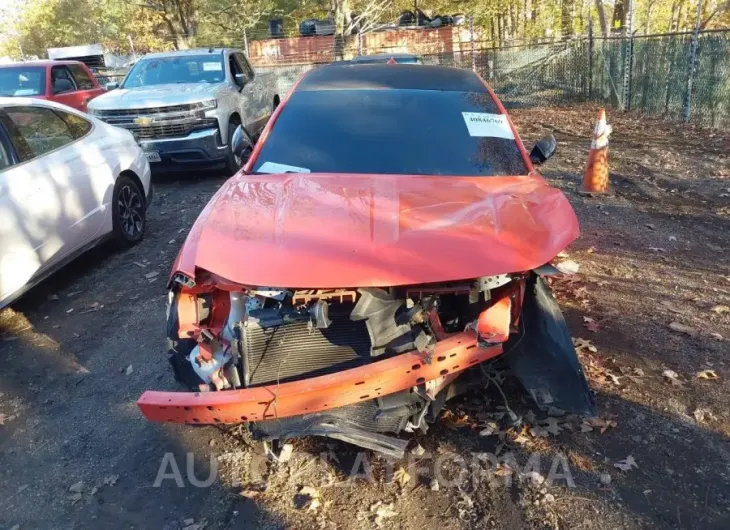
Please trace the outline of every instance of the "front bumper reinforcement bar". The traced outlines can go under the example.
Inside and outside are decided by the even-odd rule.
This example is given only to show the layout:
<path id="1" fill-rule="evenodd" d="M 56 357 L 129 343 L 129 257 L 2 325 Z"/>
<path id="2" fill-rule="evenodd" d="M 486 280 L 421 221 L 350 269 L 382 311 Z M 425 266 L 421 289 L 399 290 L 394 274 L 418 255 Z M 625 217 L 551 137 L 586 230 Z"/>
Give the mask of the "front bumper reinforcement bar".
<path id="1" fill-rule="evenodd" d="M 452 335 L 437 343 L 430 363 L 426 363 L 426 356 L 415 351 L 402 354 L 353 369 L 293 382 L 237 390 L 202 392 L 173 392 L 145 391 L 137 402 L 140 410 L 151 421 L 198 424 L 237 423 L 287 417 L 322 411 L 380 397 L 456 373 L 500 355 L 502 351 L 501 343 L 479 348 L 473 330 Z"/>

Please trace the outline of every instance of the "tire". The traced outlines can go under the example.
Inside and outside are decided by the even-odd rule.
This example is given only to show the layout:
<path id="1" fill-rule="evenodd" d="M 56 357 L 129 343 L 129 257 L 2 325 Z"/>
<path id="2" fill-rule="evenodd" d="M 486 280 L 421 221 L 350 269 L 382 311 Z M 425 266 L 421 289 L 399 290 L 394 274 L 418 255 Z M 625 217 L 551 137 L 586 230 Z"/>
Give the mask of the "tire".
<path id="1" fill-rule="evenodd" d="M 116 179 L 112 200 L 112 216 L 114 237 L 121 246 L 130 247 L 136 244 L 143 239 L 146 226 L 146 205 L 143 191 L 133 179 L 122 174 Z"/>
<path id="2" fill-rule="evenodd" d="M 228 175 L 233 175 L 239 171 L 243 164 L 244 158 L 239 159 L 234 155 L 232 142 L 233 136 L 236 129 L 240 124 L 236 119 L 228 122 L 228 133 L 227 137 L 228 141 L 228 150 L 226 164 L 226 171 Z M 245 130 L 244 128 L 244 134 L 247 134 Z"/>

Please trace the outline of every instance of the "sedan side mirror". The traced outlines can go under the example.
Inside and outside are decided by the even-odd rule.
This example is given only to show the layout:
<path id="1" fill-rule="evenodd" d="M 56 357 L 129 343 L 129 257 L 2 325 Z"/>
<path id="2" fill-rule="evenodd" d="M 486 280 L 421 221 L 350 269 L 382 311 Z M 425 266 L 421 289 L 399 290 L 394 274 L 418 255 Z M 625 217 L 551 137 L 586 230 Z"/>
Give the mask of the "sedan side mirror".
<path id="1" fill-rule="evenodd" d="M 111 82 L 109 82 L 105 84 L 105 87 L 108 91 L 116 89 L 119 87 L 119 83 L 115 81 Z"/>
<path id="2" fill-rule="evenodd" d="M 231 143 L 231 148 L 236 160 L 240 166 L 244 159 L 252 151 L 253 146 L 248 136 L 244 131 L 242 126 L 238 125 L 232 136 Z"/>
<path id="3" fill-rule="evenodd" d="M 552 134 L 538 141 L 533 148 L 530 154 L 530 158 L 533 164 L 540 165 L 553 156 L 556 150 L 557 143 L 555 138 Z"/>

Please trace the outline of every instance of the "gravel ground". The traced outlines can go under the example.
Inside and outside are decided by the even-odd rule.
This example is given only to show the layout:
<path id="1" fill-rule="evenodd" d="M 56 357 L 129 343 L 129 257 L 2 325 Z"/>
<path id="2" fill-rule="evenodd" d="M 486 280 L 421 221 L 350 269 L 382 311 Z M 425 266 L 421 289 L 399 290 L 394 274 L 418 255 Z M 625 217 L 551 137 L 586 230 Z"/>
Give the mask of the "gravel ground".
<path id="1" fill-rule="evenodd" d="M 173 260 L 189 226 L 223 179 L 217 175 L 158 178 L 145 241 L 130 251 L 97 248 L 40 285 L 0 314 L 0 528 L 187 528 L 410 528 L 427 529 L 490 528 L 726 528 L 730 526 L 730 306 L 730 138 L 724 133 L 629 115 L 608 115 L 614 129 L 610 151 L 613 194 L 591 198 L 577 194 L 596 111 L 594 107 L 523 109 L 512 114 L 527 145 L 551 131 L 559 139 L 558 155 L 545 166 L 543 174 L 570 197 L 581 222 L 583 235 L 560 259 L 579 263 L 579 274 L 555 280 L 554 287 L 568 319 L 598 403 L 597 419 L 539 415 L 507 374 L 501 374 L 509 406 L 523 418 L 524 427 L 511 427 L 495 385 L 453 403 L 427 436 L 412 436 L 415 449 L 404 461 L 392 462 L 342 443 L 313 438 L 296 441 L 290 461 L 270 463 L 242 429 L 149 424 L 141 417 L 134 400 L 147 388 L 175 388 L 164 351 L 164 285 Z M 212 468 L 218 477 L 208 486 L 202 485 Z"/>

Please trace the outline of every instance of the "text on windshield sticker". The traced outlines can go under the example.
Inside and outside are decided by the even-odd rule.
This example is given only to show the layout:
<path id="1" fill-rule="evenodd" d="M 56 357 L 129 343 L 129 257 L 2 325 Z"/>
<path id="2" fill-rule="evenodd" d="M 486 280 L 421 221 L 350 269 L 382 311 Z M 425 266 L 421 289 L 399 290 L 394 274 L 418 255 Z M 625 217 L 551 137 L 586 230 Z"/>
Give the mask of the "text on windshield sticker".
<path id="1" fill-rule="evenodd" d="M 222 71 L 222 64 L 218 62 L 204 62 L 203 65 L 203 70 L 206 71 Z"/>
<path id="2" fill-rule="evenodd" d="M 502 114 L 483 113 L 473 112 L 462 112 L 470 137 L 494 137 L 515 140 L 514 134 L 510 126 L 506 115 Z"/>

